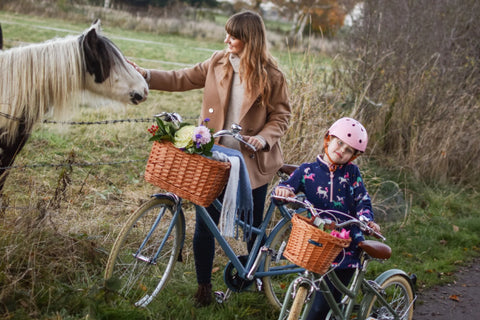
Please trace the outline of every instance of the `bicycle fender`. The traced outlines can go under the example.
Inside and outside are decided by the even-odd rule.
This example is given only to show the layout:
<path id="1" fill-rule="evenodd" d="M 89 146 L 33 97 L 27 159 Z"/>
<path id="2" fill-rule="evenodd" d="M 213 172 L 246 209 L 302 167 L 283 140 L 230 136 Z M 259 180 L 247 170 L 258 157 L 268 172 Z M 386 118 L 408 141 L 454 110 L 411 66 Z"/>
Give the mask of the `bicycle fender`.
<path id="1" fill-rule="evenodd" d="M 410 276 L 404 271 L 400 269 L 391 269 L 384 272 L 374 280 L 380 285 L 382 285 L 385 280 L 394 275 L 398 275 L 402 276 L 407 279 L 410 284 L 414 296 L 416 296 L 416 290 L 414 281 L 413 281 L 411 276 Z M 413 276 L 416 278 L 415 274 Z"/>
<path id="2" fill-rule="evenodd" d="M 415 287 L 413 283 L 411 278 L 409 277 L 407 273 L 400 269 L 391 269 L 384 272 L 378 276 L 375 280 L 376 283 L 380 286 L 388 279 L 394 275 L 398 275 L 403 277 L 408 280 L 411 286 L 413 293 L 414 297 L 416 296 Z M 374 294 L 368 293 L 362 300 L 360 307 L 360 319 L 364 319 L 366 315 L 367 309 L 370 304 L 370 303 L 374 297 Z"/>
<path id="3" fill-rule="evenodd" d="M 152 198 L 164 199 L 168 199 L 175 203 L 178 206 L 180 202 L 180 201 L 179 197 L 172 193 L 157 193 L 150 196 Z"/>
<path id="4" fill-rule="evenodd" d="M 391 269 L 384 272 L 379 276 L 375 279 L 375 283 L 376 282 L 380 285 L 387 279 L 394 275 L 400 275 L 404 277 L 409 281 L 413 288 L 413 283 L 412 283 L 410 278 L 407 273 L 402 270 L 398 269 Z"/>

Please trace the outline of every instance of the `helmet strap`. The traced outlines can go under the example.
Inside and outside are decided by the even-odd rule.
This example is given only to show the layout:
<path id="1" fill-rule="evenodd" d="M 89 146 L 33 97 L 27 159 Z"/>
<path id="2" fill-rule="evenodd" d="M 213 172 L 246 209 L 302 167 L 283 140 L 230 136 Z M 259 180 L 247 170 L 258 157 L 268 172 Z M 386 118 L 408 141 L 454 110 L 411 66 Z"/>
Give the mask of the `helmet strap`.
<path id="1" fill-rule="evenodd" d="M 331 135 L 327 135 L 329 134 L 327 133 L 324 138 L 324 150 L 325 154 L 329 160 L 330 163 L 329 168 L 330 171 L 333 172 L 338 168 L 339 164 L 335 163 L 331 158 L 328 152 L 328 146 L 331 140 Z"/>
<path id="2" fill-rule="evenodd" d="M 334 162 L 331 158 L 328 152 L 328 146 L 331 140 L 331 138 L 332 136 L 327 133 L 324 138 L 324 150 L 325 154 L 329 160 L 330 163 L 329 168 L 331 172 L 333 172 L 341 165 L 339 164 Z M 350 158 L 347 162 L 347 163 L 352 161 L 358 157 L 360 153 L 358 152 Z"/>

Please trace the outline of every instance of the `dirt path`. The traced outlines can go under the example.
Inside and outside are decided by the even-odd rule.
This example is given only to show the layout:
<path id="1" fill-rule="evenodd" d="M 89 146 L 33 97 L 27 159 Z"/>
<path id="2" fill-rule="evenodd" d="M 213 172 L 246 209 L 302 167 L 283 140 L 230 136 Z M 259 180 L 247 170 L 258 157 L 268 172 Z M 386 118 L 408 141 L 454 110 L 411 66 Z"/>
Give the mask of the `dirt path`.
<path id="1" fill-rule="evenodd" d="M 439 287 L 435 287 L 426 291 L 418 293 L 418 297 L 413 319 L 418 320 L 467 320 L 480 319 L 480 258 L 476 258 L 470 267 L 461 267 L 457 274 L 457 280 L 453 283 Z"/>

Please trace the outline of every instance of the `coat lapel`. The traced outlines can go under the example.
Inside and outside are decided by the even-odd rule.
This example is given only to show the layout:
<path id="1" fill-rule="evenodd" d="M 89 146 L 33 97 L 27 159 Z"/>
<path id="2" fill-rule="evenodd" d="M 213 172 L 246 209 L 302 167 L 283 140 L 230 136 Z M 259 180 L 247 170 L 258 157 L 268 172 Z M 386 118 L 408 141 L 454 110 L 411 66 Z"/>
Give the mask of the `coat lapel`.
<path id="1" fill-rule="evenodd" d="M 253 92 L 250 93 L 245 90 L 245 94 L 240 114 L 239 121 L 240 122 L 254 104 L 257 99 L 259 99 L 260 95 L 260 88 L 256 87 Z"/>

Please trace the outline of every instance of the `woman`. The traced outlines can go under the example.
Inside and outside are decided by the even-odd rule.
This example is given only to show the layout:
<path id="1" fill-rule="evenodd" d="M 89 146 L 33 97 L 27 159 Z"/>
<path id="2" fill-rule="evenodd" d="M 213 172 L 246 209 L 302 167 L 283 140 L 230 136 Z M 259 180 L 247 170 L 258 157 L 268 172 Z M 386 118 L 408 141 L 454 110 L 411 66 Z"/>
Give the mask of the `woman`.
<path id="1" fill-rule="evenodd" d="M 243 128 L 241 133 L 247 141 L 257 149 L 256 153 L 232 138 L 222 138 L 220 144 L 239 150 L 243 154 L 251 182 L 254 210 L 253 225 L 259 226 L 262 220 L 268 184 L 284 162 L 279 140 L 286 132 L 291 114 L 291 108 L 289 103 L 286 80 L 267 48 L 265 27 L 262 19 L 257 13 L 246 11 L 231 16 L 225 25 L 226 37 L 224 41 L 227 46 L 225 50 L 216 52 L 207 60 L 197 64 L 193 67 L 174 71 L 147 70 L 136 66 L 137 70 L 145 77 L 151 89 L 170 91 L 183 91 L 204 88 L 203 102 L 201 112 L 201 119 L 209 118 L 208 126 L 216 131 L 230 128 L 232 123 L 237 123 Z M 211 275 L 215 246 L 214 238 L 197 214 L 197 219 L 193 243 L 198 286 L 195 301 L 197 306 L 204 306 L 212 303 Z M 211 206 L 206 209 L 218 225 L 220 213 Z M 253 238 L 248 245 L 249 249 L 253 242 Z"/>

